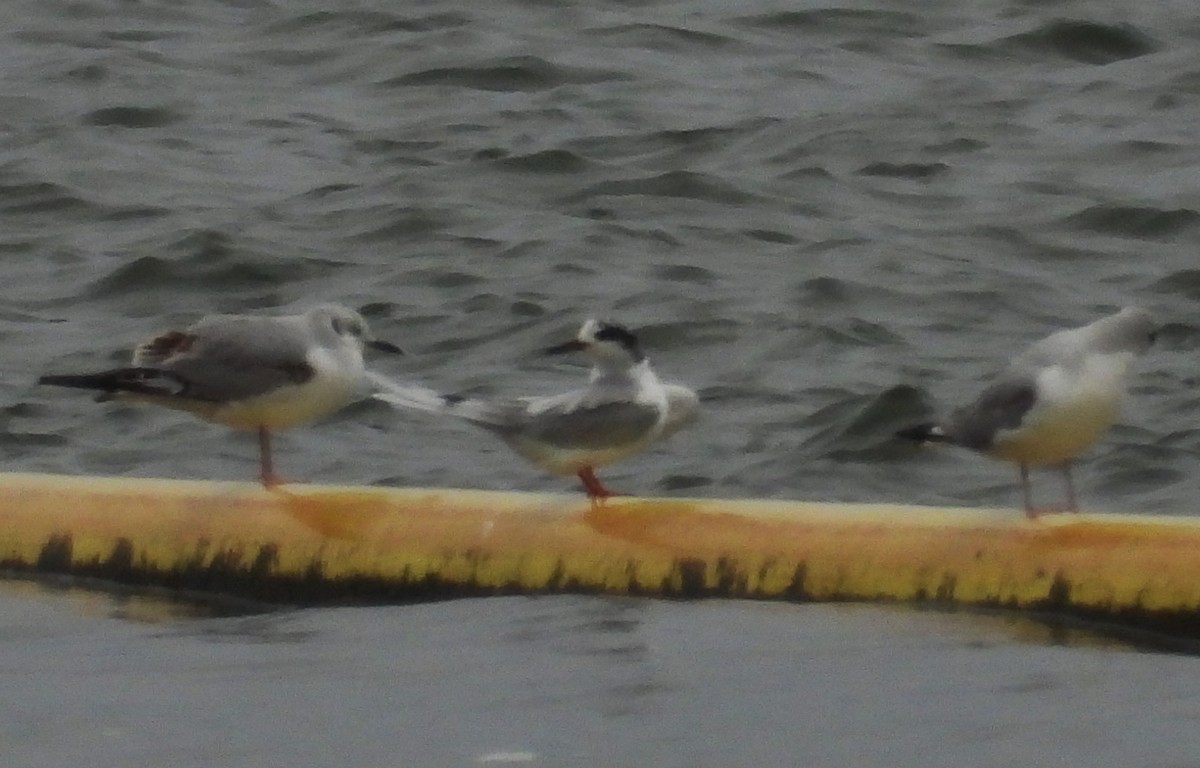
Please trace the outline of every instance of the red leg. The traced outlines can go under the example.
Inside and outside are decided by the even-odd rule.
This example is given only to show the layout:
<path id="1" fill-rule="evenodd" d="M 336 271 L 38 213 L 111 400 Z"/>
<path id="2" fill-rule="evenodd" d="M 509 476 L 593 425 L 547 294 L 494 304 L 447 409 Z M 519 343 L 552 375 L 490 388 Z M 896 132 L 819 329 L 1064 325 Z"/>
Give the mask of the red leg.
<path id="1" fill-rule="evenodd" d="M 259 426 L 258 431 L 260 454 L 260 478 L 263 485 L 268 488 L 281 484 L 285 481 L 275 473 L 273 466 L 270 436 L 269 430 L 264 426 Z"/>
<path id="2" fill-rule="evenodd" d="M 607 490 L 595 475 L 593 469 L 588 466 L 576 472 L 585 488 L 589 498 L 595 499 L 600 498 L 608 498 L 616 495 L 615 493 Z"/>

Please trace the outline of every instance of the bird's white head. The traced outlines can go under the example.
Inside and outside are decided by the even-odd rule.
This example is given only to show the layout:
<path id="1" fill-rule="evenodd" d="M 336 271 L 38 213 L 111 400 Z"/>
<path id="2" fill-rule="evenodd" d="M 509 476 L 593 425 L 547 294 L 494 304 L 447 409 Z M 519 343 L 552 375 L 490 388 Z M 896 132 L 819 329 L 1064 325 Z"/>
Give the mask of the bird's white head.
<path id="1" fill-rule="evenodd" d="M 645 357 L 637 337 L 622 325 L 590 319 L 583 323 L 574 340 L 547 349 L 547 354 L 559 354 L 575 351 L 584 352 L 598 367 L 610 369 L 625 369 L 644 361 Z"/>
<path id="2" fill-rule="evenodd" d="M 1094 326 L 1095 349 L 1104 353 L 1114 353 L 1127 352 L 1136 356 L 1144 353 L 1150 349 L 1157 337 L 1159 324 L 1151 313 L 1139 307 L 1126 307 L 1119 312 L 1096 322 Z"/>
<path id="3" fill-rule="evenodd" d="M 366 320 L 357 312 L 344 306 L 335 304 L 323 304 L 307 312 L 305 316 L 310 325 L 320 338 L 327 339 L 336 343 L 344 343 L 349 342 L 355 345 L 361 353 L 365 347 L 394 354 L 402 354 L 400 348 L 389 342 L 376 339 L 372 334 Z"/>

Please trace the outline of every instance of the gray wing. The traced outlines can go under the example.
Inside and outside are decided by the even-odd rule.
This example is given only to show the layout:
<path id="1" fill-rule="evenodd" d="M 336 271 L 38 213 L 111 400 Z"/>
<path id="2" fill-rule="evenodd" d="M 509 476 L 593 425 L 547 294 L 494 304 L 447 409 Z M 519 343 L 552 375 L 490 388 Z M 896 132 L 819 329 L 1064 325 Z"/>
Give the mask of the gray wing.
<path id="1" fill-rule="evenodd" d="M 212 402 L 229 402 L 266 394 L 283 386 L 300 384 L 312 378 L 314 371 L 307 358 L 310 346 L 305 326 L 288 318 L 221 315 L 205 318 L 182 332 L 173 330 L 139 346 L 134 355 L 134 365 L 157 368 L 171 373 L 182 385 L 181 397 Z"/>
<path id="2" fill-rule="evenodd" d="M 513 401 L 491 403 L 490 421 L 479 419 L 474 421 L 507 438 L 534 440 L 553 447 L 569 449 L 596 449 L 635 442 L 642 439 L 661 419 L 661 411 L 651 405 L 613 399 L 595 400 L 586 389 L 548 398 L 531 398 Z"/>
<path id="3" fill-rule="evenodd" d="M 959 409 L 952 414 L 947 434 L 956 443 L 971 449 L 981 451 L 990 448 L 997 433 L 1002 430 L 1019 428 L 1026 415 L 1036 403 L 1037 395 L 1035 382 L 1030 378 L 1017 378 L 999 382 L 989 387 L 971 404 Z"/>

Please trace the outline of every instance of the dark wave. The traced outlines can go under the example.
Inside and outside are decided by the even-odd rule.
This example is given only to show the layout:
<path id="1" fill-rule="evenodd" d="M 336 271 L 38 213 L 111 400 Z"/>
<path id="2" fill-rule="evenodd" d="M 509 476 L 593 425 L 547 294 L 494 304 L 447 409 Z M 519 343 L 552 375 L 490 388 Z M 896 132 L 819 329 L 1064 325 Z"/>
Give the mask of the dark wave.
<path id="1" fill-rule="evenodd" d="M 668 264 L 654 267 L 653 272 L 655 278 L 666 281 L 706 285 L 716 282 L 717 278 L 716 274 L 711 270 L 698 266 L 686 264 Z"/>
<path id="2" fill-rule="evenodd" d="M 495 165 L 506 169 L 525 172 L 549 174 L 574 174 L 583 172 L 589 169 L 592 165 L 588 160 L 568 150 L 562 149 L 551 149 L 528 154 L 501 158 L 494 161 Z"/>
<path id="3" fill-rule="evenodd" d="M 1192 300 L 1200 301 L 1200 268 L 1179 270 L 1158 280 L 1154 285 L 1154 289 L 1160 292 L 1180 295 Z"/>
<path id="4" fill-rule="evenodd" d="M 742 230 L 741 233 L 750 239 L 771 244 L 784 245 L 790 245 L 800 242 L 799 238 L 789 233 L 773 229 L 754 228 Z"/>
<path id="5" fill-rule="evenodd" d="M 84 116 L 84 121 L 89 124 L 99 126 L 137 129 L 161 127 L 181 121 L 186 116 L 175 110 L 163 107 L 144 107 L 127 105 L 103 108 L 92 111 Z"/>
<path id="6" fill-rule="evenodd" d="M 1033 30 L 1010 36 L 998 42 L 1001 47 L 1014 47 L 1037 53 L 1051 54 L 1079 62 L 1099 65 L 1146 55 L 1157 51 L 1160 46 L 1154 39 L 1134 26 L 1125 24 L 1113 25 L 1087 21 L 1069 20 L 1057 20 L 1040 26 Z"/>
<path id="7" fill-rule="evenodd" d="M 817 429 L 803 444 L 805 452 L 839 461 L 871 461 L 885 459 L 906 453 L 910 449 L 895 438 L 896 431 L 928 417 L 929 408 L 924 395 L 918 388 L 907 385 L 897 385 L 875 394 L 851 395 L 816 411 L 804 420 L 802 427 Z"/>
<path id="8" fill-rule="evenodd" d="M 705 125 L 698 127 L 657 130 L 642 133 L 599 135 L 588 136 L 569 142 L 565 146 L 578 150 L 592 157 L 643 155 L 649 153 L 686 153 L 689 158 L 695 158 L 699 153 L 727 151 L 732 144 L 740 139 L 745 139 L 782 122 L 775 118 L 757 117 L 726 125 Z"/>
<path id="9" fill-rule="evenodd" d="M 635 23 L 587 30 L 588 35 L 606 39 L 629 47 L 670 52 L 691 51 L 701 52 L 712 49 L 722 49 L 739 43 L 736 39 L 727 35 L 650 23 Z"/>
<path id="10" fill-rule="evenodd" d="M 848 318 L 841 320 L 830 320 L 818 329 L 818 335 L 828 341 L 840 346 L 857 347 L 872 347 L 897 343 L 902 339 L 885 324 L 857 318 Z"/>
<path id="11" fill-rule="evenodd" d="M 738 18 L 736 22 L 742 25 L 781 31 L 823 32 L 836 34 L 847 33 L 879 35 L 889 37 L 922 35 L 928 30 L 928 22 L 924 14 L 864 8 L 821 8 L 810 10 L 795 10 L 776 12 Z"/>
<path id="12" fill-rule="evenodd" d="M 487 91 L 521 92 L 546 90 L 568 84 L 585 84 L 633 80 L 631 75 L 613 70 L 595 69 L 557 65 L 538 57 L 530 56 L 507 57 L 492 63 L 482 63 L 471 66 L 436 68 L 399 76 L 381 82 L 385 86 L 422 86 L 437 85 L 454 86 Z"/>
<path id="13" fill-rule="evenodd" d="M 1165 209 L 1143 206 L 1126 206 L 1106 204 L 1095 205 L 1068 217 L 1067 223 L 1078 229 L 1120 236 L 1151 239 L 1162 239 L 1177 236 L 1194 228 L 1200 221 L 1200 213 L 1189 208 Z"/>
<path id="14" fill-rule="evenodd" d="M 928 179 L 948 171 L 950 167 L 942 163 L 896 163 L 880 161 L 865 165 L 856 172 L 860 175 L 921 180 Z"/>
<path id="15" fill-rule="evenodd" d="M 407 273 L 406 282 L 412 285 L 421 285 L 436 288 L 457 288 L 486 282 L 486 278 L 480 275 L 461 270 L 441 268 L 415 269 Z"/>
<path id="16" fill-rule="evenodd" d="M 41 182 L 21 182 L 0 184 L 0 211 L 12 214 L 47 213 L 76 213 L 98 209 L 95 205 L 79 196 L 63 185 L 43 181 Z"/>
<path id="17" fill-rule="evenodd" d="M 861 286 L 851 284 L 847 281 L 830 276 L 819 276 L 802 281 L 798 287 L 799 298 L 803 304 L 848 304 L 855 300 L 855 296 L 861 291 Z"/>
<path id="18" fill-rule="evenodd" d="M 192 289 L 250 288 L 256 286 L 273 286 L 314 276 L 328 269 L 328 265 L 310 259 L 277 257 L 257 252 L 227 233 L 211 229 L 200 229 L 185 232 L 154 248 L 158 254 L 119 258 L 114 256 L 117 265 L 90 285 L 88 293 L 89 298 L 108 298 L 132 293 L 159 292 L 174 294 L 184 285 Z M 153 246 L 144 243 L 141 251 Z"/>
<path id="19" fill-rule="evenodd" d="M 442 142 L 421 140 L 400 140 L 383 137 L 368 137 L 354 140 L 353 147 L 356 151 L 368 155 L 384 157 L 388 162 L 400 167 L 415 167 L 422 168 L 434 166 L 436 162 L 424 155 L 440 147 Z"/>
<path id="20" fill-rule="evenodd" d="M 170 215 L 170 209 L 152 205 L 105 205 L 84 198 L 63 185 L 51 182 L 19 182 L 0 185 L 0 212 L 14 215 L 47 214 L 57 216 L 68 215 L 93 218 L 97 220 L 117 222 L 159 218 Z"/>
<path id="21" fill-rule="evenodd" d="M 690 199 L 734 205 L 750 202 L 754 197 L 730 184 L 706 174 L 689 171 L 674 171 L 650 177 L 638 179 L 604 181 L 590 186 L 567 199 L 572 202 L 601 197 L 647 196 Z"/>
<path id="22" fill-rule="evenodd" d="M 461 27 L 470 23 L 470 16 L 456 12 L 444 12 L 419 16 L 407 17 L 382 11 L 368 10 L 350 10 L 344 11 L 322 10 L 289 18 L 269 24 L 262 29 L 263 33 L 288 37 L 301 32 L 336 30 L 369 35 L 399 31 L 418 32 Z"/>
<path id="23" fill-rule="evenodd" d="M 454 219 L 444 211 L 416 206 L 385 206 L 350 211 L 334 218 L 340 221 L 341 228 L 355 232 L 350 237 L 357 242 L 374 242 L 410 239 L 428 236 L 445 230 Z M 358 219 L 365 223 L 354 224 Z"/>

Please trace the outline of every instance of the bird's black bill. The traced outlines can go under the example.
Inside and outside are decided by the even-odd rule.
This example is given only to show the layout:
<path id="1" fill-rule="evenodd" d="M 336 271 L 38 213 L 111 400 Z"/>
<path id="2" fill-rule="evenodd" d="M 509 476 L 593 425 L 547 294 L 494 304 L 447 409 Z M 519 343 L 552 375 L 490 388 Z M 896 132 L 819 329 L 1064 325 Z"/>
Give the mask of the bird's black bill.
<path id="1" fill-rule="evenodd" d="M 381 340 L 371 340 L 366 342 L 366 346 L 372 349 L 390 354 L 403 355 L 403 351 L 397 346 L 389 342 Z"/>
<path id="2" fill-rule="evenodd" d="M 588 346 L 577 338 L 568 342 L 551 347 L 545 350 L 545 354 L 552 355 L 562 354 L 584 350 Z"/>

